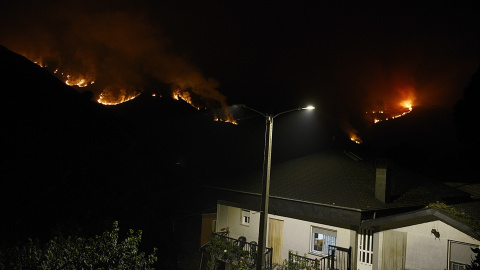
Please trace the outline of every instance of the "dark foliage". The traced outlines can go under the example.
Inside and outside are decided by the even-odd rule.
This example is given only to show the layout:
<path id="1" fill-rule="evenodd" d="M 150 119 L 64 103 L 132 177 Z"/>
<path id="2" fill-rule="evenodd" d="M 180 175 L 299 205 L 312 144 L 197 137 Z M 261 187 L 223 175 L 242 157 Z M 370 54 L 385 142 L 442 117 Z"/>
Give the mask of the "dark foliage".
<path id="1" fill-rule="evenodd" d="M 461 142 L 474 145 L 478 147 L 479 143 L 479 138 L 477 132 L 479 123 L 480 112 L 478 109 L 480 106 L 480 65 L 478 69 L 472 76 L 469 85 L 464 89 L 463 98 L 462 100 L 458 101 L 455 107 L 455 121 L 457 128 L 457 134 L 458 138 Z"/>
<path id="2" fill-rule="evenodd" d="M 468 266 L 467 264 L 466 268 L 468 270 L 480 270 L 480 249 L 478 248 L 473 249 L 472 247 L 472 251 L 477 254 L 475 258 L 476 259 L 472 259 L 471 265 Z"/>
<path id="3" fill-rule="evenodd" d="M 113 227 L 111 231 L 105 231 L 101 236 L 97 236 L 90 238 L 84 238 L 76 236 L 63 236 L 55 237 L 43 245 L 37 240 L 28 239 L 26 243 L 10 248 L 5 248 L 0 251 L 0 269 L 140 269 L 153 269 L 153 265 L 157 259 L 155 255 L 156 248 L 149 256 L 139 251 L 139 247 L 141 240 L 142 231 L 135 232 L 131 229 L 126 237 L 122 239 L 119 235 L 119 231 L 118 222 L 114 222 Z"/>

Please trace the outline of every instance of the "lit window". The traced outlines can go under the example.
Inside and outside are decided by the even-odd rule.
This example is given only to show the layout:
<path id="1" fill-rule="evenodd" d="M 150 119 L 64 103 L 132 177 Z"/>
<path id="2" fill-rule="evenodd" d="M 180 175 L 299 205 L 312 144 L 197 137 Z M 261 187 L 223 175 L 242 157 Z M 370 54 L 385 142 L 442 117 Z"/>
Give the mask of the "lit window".
<path id="1" fill-rule="evenodd" d="M 312 227 L 311 240 L 311 244 L 310 251 L 314 253 L 328 254 L 329 250 L 328 247 L 331 246 L 336 246 L 336 231 L 326 229 L 317 227 Z"/>
<path id="2" fill-rule="evenodd" d="M 250 223 L 250 211 L 246 210 L 242 210 L 241 213 L 241 224 L 244 225 L 249 225 Z"/>

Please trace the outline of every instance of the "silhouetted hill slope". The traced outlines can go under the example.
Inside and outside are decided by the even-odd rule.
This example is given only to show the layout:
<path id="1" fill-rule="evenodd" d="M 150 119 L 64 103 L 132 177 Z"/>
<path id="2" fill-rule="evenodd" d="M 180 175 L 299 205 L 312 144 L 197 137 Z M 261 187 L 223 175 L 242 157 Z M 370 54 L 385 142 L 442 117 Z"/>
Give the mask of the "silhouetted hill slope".
<path id="1" fill-rule="evenodd" d="M 183 101 L 177 101 L 168 96 L 160 97 L 155 97 L 144 94 L 128 102 L 107 108 L 123 118 L 128 123 L 126 126 L 139 144 L 138 148 L 152 171 L 158 170 L 158 165 L 163 164 L 167 166 L 174 164 L 176 168 L 193 173 L 187 181 L 200 181 L 208 176 L 206 174 L 217 174 L 223 170 L 229 170 L 253 164 L 261 166 L 263 158 L 264 134 L 265 125 L 264 120 L 259 118 L 236 125 L 229 123 L 214 121 L 214 110 L 198 110 Z M 252 152 L 256 157 L 252 162 L 251 157 Z M 151 176 L 155 177 L 156 173 Z"/>
<path id="2" fill-rule="evenodd" d="M 403 117 L 378 123 L 374 125 L 370 128 L 368 136 L 364 140 L 367 145 L 372 148 L 378 157 L 385 157 L 405 166 L 433 177 L 439 181 L 468 182 L 473 182 L 478 181 L 479 174 L 474 171 L 475 164 L 479 159 L 478 155 L 471 155 L 468 145 L 464 145 L 459 142 L 456 136 L 456 129 L 454 121 L 453 109 L 438 107 L 428 107 L 418 106 L 409 114 Z"/>
<path id="3" fill-rule="evenodd" d="M 231 149 L 251 144 L 248 138 L 237 135 L 238 126 L 214 121 L 211 111 L 198 111 L 182 101 L 176 101 L 169 97 L 159 98 L 142 95 L 131 101 L 115 106 L 105 106 L 95 103 L 57 79 L 50 73 L 23 57 L 0 46 L 0 78 L 4 95 L 4 136 L 5 146 L 2 153 L 4 169 L 0 191 L 0 211 L 2 218 L 0 237 L 2 241 L 24 239 L 28 237 L 49 237 L 52 230 L 57 227 L 73 231 L 79 226 L 85 231 L 98 232 L 110 226 L 112 220 L 119 220 L 122 227 L 142 228 L 146 233 L 158 233 L 157 238 L 164 234 L 163 226 L 171 229 L 171 222 L 180 216 L 191 215 L 193 202 L 198 209 L 201 205 L 194 199 L 198 193 L 197 182 L 221 169 L 221 164 L 237 165 L 235 161 L 243 160 Z M 263 121 L 259 121 L 258 140 L 259 165 L 263 148 Z M 231 143 L 236 137 L 240 140 L 239 144 Z M 229 156 L 219 155 L 225 151 L 229 152 Z"/>
<path id="4" fill-rule="evenodd" d="M 23 57 L 0 46 L 0 78 L 3 97 L 4 116 L 3 128 L 4 147 L 2 151 L 4 171 L 2 178 L 1 199 L 2 219 L 11 222 L 2 222 L 2 226 L 9 227 L 8 234 L 38 227 L 38 233 L 59 221 L 74 217 L 82 218 L 114 214 L 121 186 L 140 176 L 131 173 L 140 171 L 132 161 L 136 159 L 131 154 L 134 144 L 133 139 L 121 125 L 122 121 L 114 115 L 57 79 L 51 74 Z"/>

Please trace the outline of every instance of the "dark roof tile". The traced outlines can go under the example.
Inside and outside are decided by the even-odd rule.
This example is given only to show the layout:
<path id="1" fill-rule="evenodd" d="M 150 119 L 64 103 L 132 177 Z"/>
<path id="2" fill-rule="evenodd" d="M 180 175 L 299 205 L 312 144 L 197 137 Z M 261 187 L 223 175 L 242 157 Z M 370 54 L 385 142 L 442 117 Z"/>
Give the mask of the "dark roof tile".
<path id="1" fill-rule="evenodd" d="M 322 204 L 327 204 L 365 210 L 405 206 L 424 205 L 428 203 L 451 198 L 465 196 L 464 192 L 430 180 L 415 173 L 397 168 L 393 168 L 392 185 L 393 201 L 385 204 L 375 198 L 375 161 L 371 159 L 355 160 L 343 153 L 336 151 L 325 151 L 273 165 L 271 172 L 270 195 L 277 197 Z M 239 174 L 228 180 L 224 180 L 214 186 L 245 192 L 261 193 L 262 170 L 258 170 L 247 174 Z"/>

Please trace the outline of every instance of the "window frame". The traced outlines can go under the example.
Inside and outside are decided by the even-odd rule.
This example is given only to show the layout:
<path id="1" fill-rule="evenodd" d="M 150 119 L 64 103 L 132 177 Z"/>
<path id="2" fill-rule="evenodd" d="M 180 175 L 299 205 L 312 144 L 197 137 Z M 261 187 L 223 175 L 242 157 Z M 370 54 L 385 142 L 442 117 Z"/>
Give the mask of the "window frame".
<path id="1" fill-rule="evenodd" d="M 245 226 L 249 226 L 250 225 L 251 211 L 249 210 L 241 209 L 241 213 L 240 224 Z M 246 216 L 247 220 L 245 220 L 245 218 Z"/>
<path id="2" fill-rule="evenodd" d="M 470 249 L 471 248 L 479 248 L 480 246 L 480 245 L 464 242 L 452 240 L 448 240 L 447 245 L 448 248 L 447 253 L 447 261 L 449 268 L 454 269 L 454 268 L 459 269 L 463 268 L 464 270 L 468 264 L 465 264 L 470 262 L 466 261 L 461 262 L 457 261 L 458 257 L 453 255 L 459 253 L 457 249 L 461 246 L 465 246 Z M 476 255 L 472 254 L 470 255 L 474 256 Z M 453 246 L 454 244 L 456 247 Z M 456 258 L 451 258 L 454 257 Z"/>
<path id="3" fill-rule="evenodd" d="M 321 256 L 328 256 L 328 245 L 332 245 L 336 246 L 337 242 L 337 231 L 335 230 L 325 228 L 312 225 L 310 228 L 309 247 L 309 253 L 314 255 Z M 315 239 L 319 239 L 318 235 L 322 235 L 322 250 L 316 250 L 315 247 Z M 317 234 L 317 238 L 315 238 L 315 234 Z"/>

